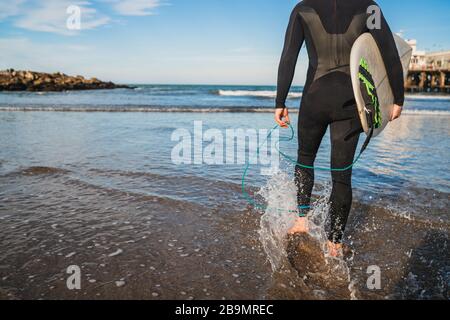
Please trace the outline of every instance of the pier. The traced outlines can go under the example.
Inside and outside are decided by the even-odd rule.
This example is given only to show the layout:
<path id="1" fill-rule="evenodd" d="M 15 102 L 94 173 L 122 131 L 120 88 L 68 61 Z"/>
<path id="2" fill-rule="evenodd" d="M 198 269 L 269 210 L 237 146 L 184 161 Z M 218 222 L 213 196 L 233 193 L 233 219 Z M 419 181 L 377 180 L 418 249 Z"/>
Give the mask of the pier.
<path id="1" fill-rule="evenodd" d="M 413 93 L 418 92 L 426 92 L 445 93 L 450 94 L 450 69 L 442 69 L 440 70 L 408 70 L 408 76 L 406 82 L 406 91 Z"/>
<path id="2" fill-rule="evenodd" d="M 406 82 L 406 92 L 413 92 L 436 93 L 445 93 L 450 94 L 450 51 L 432 52 L 426 53 L 428 52 L 417 50 L 417 40 L 407 40 L 408 44 L 412 47 L 413 52 Z"/>

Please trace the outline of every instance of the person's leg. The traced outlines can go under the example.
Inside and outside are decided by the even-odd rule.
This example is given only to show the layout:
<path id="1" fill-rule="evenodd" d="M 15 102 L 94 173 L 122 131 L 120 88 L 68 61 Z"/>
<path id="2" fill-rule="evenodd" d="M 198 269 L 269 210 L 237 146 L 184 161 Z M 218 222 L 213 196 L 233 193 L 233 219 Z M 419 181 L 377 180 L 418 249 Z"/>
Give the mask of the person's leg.
<path id="1" fill-rule="evenodd" d="M 300 164 L 312 167 L 322 140 L 326 132 L 328 124 L 328 117 L 323 117 L 320 110 L 324 106 L 318 99 L 314 99 L 314 94 L 305 94 L 299 114 L 298 135 L 299 148 L 298 151 L 298 163 L 295 168 L 295 181 L 297 188 L 297 203 L 299 216 L 292 227 L 289 232 L 291 234 L 308 232 L 308 222 L 306 216 L 309 211 L 309 207 L 311 202 L 311 196 L 314 184 L 314 169 L 302 167 Z"/>
<path id="2" fill-rule="evenodd" d="M 330 200 L 331 204 L 330 213 L 330 222 L 331 228 L 329 236 L 329 242 L 339 245 L 342 241 L 349 214 L 351 209 L 352 201 L 352 169 L 344 171 L 332 171 L 333 186 Z M 360 133 L 355 131 L 361 126 L 358 118 L 352 118 L 346 120 L 336 121 L 331 124 L 331 162 L 332 168 L 344 168 L 349 166 L 353 163 L 359 139 Z M 348 134 L 354 134 L 351 136 Z"/>
<path id="3" fill-rule="evenodd" d="M 314 115 L 314 110 L 311 110 L 307 105 L 299 115 L 298 139 L 299 143 L 297 164 L 295 168 L 295 181 L 297 188 L 297 201 L 299 209 L 299 213 L 300 217 L 307 215 L 311 201 L 311 197 L 314 184 L 314 170 L 306 167 L 313 167 L 322 139 L 326 132 L 328 126 L 326 122 Z"/>

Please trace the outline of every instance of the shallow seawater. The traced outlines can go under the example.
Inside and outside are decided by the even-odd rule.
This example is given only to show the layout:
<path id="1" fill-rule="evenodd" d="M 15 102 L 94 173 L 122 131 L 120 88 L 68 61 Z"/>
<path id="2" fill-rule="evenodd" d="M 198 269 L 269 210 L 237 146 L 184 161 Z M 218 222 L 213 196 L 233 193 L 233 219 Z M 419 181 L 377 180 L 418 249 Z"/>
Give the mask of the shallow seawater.
<path id="1" fill-rule="evenodd" d="M 5 111 L 0 112 L 0 277 L 0 298 L 13 299 L 41 298 L 154 299 L 385 299 L 403 298 L 424 299 L 449 299 L 450 266 L 448 201 L 450 188 L 449 159 L 449 120 L 444 101 L 431 102 L 434 112 L 408 113 L 375 139 L 354 169 L 355 200 L 344 242 L 353 252 L 342 261 L 331 261 L 322 274 L 300 278 L 294 263 L 290 263 L 286 233 L 295 218 L 295 193 L 292 164 L 282 159 L 278 175 L 263 175 L 265 166 L 256 164 L 249 167 L 245 188 L 258 203 L 269 204 L 266 210 L 256 210 L 242 195 L 243 163 L 174 165 L 172 151 L 179 141 L 172 139 L 173 131 L 183 129 L 190 133 L 194 145 L 194 122 L 202 121 L 203 130 L 216 129 L 226 137 L 226 129 L 270 129 L 274 126 L 271 114 L 266 112 L 39 112 Z M 330 173 L 318 171 L 312 222 L 312 233 L 319 246 L 310 260 L 318 259 L 323 249 L 326 229 Z M 67 268 L 77 264 L 82 270 L 82 290 L 72 292 L 66 288 Z M 367 268 L 377 265 L 381 271 L 381 290 L 367 289 Z M 329 163 L 329 138 L 327 134 L 316 163 L 326 167 Z M 280 148 L 295 159 L 297 145 L 293 143 L 282 142 Z M 429 100 L 410 101 L 411 107 L 425 109 Z M 192 149 L 192 160 L 199 151 Z M 223 93 L 231 96 L 236 89 Z"/>

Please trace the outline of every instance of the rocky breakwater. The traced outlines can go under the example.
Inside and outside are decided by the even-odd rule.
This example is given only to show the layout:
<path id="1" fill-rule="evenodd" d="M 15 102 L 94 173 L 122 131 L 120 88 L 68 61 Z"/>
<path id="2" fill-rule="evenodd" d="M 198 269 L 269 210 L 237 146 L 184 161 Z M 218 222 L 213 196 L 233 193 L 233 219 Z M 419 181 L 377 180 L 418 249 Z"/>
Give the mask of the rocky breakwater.
<path id="1" fill-rule="evenodd" d="M 57 91 L 84 90 L 112 89 L 123 88 L 131 89 L 133 88 L 125 85 L 118 85 L 111 82 L 104 82 L 95 78 L 87 79 L 82 76 L 69 76 L 61 72 L 51 74 L 47 73 L 28 71 L 16 71 L 12 69 L 4 71 L 0 71 L 0 91 L 36 91 L 40 92 Z"/>

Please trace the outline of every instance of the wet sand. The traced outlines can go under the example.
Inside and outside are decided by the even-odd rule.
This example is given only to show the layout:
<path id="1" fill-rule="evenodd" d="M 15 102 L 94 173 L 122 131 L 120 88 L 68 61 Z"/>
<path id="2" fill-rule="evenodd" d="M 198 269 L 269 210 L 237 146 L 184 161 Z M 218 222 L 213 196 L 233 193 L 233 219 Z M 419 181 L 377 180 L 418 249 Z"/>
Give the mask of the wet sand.
<path id="1" fill-rule="evenodd" d="M 306 281 L 298 276 L 296 269 L 287 261 L 274 275 L 260 240 L 260 222 L 261 214 L 244 205 L 230 207 L 225 200 L 213 207 L 196 203 L 103 187 L 84 181 L 68 170 L 46 167 L 30 167 L 1 176 L 0 232 L 0 298 L 5 299 L 346 299 L 352 298 L 365 299 L 407 298 L 449 299 L 449 266 L 450 256 L 448 248 L 449 223 L 441 221 L 431 222 L 394 214 L 389 209 L 361 203 L 356 199 L 347 234 L 347 242 L 355 252 L 353 259 L 347 261 L 351 281 L 336 287 L 335 274 L 327 275 L 318 288 L 317 281 Z M 373 264 L 379 265 L 383 271 L 383 289 L 376 292 L 366 290 L 366 267 Z M 69 291 L 66 286 L 66 268 L 71 265 L 79 265 L 82 271 L 82 290 Z M 240 199 L 240 186 L 228 184 L 229 195 Z M 436 199 L 443 202 L 448 201 L 448 194 L 437 194 Z M 218 182 L 217 188 L 224 187 Z"/>

